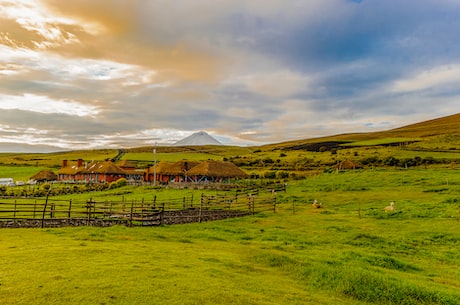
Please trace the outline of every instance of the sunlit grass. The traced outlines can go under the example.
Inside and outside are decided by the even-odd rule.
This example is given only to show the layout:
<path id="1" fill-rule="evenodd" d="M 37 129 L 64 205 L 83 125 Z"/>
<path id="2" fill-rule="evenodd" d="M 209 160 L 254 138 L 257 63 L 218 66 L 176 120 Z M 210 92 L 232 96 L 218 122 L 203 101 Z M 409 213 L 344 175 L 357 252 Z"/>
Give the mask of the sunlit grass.
<path id="1" fill-rule="evenodd" d="M 14 178 L 14 181 L 20 181 L 27 182 L 30 178 L 32 176 L 39 172 L 39 171 L 44 168 L 41 167 L 29 166 L 1 166 L 0 169 L 0 178 Z"/>
<path id="2" fill-rule="evenodd" d="M 459 304 L 460 270 L 460 224 L 458 219 L 460 196 L 460 177 L 455 170 L 376 170 L 325 174 L 288 184 L 288 192 L 278 192 L 277 212 L 207 223 L 145 228 L 130 228 L 119 226 L 108 228 L 2 229 L 0 233 L 0 300 L 6 304 L 256 304 Z M 386 214 L 382 209 L 393 199 L 396 203 L 396 211 Z M 313 209 L 309 203 L 315 198 L 323 203 L 323 209 Z M 170 189 L 164 195 L 175 193 Z"/>

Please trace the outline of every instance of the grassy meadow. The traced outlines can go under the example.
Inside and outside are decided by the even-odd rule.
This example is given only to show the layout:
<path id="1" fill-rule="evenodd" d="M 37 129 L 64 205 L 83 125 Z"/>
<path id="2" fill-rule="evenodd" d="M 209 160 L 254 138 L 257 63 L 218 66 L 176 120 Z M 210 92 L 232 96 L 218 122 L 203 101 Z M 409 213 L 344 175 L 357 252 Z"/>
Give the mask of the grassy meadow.
<path id="1" fill-rule="evenodd" d="M 387 304 L 460 304 L 460 138 L 460 114 L 384 132 L 352 134 L 287 142 L 256 147 L 158 147 L 156 161 L 199 160 L 230 160 L 258 180 L 287 182 L 287 192 L 277 192 L 276 213 L 271 212 L 207 223 L 151 227 L 73 227 L 38 229 L 0 229 L 0 305 L 27 304 L 281 304 L 354 304 L 358 305 Z M 116 156 L 119 150 L 90 150 L 42 154 L 0 154 L 0 176 L 25 181 L 41 169 L 59 169 L 64 159 L 74 162 L 78 159 L 102 161 Z M 212 194 L 213 190 L 173 189 L 145 185 L 63 195 L 55 198 L 85 202 L 89 197 L 98 200 L 151 200 L 155 198 L 193 198 L 197 203 L 202 192 Z M 126 150 L 121 159 L 131 161 L 141 168 L 153 165 L 153 146 Z M 339 171 L 333 167 L 345 159 L 362 165 L 362 169 Z M 384 213 L 384 207 L 394 201 L 395 211 Z M 311 204 L 316 199 L 323 207 L 315 210 Z"/>
<path id="2" fill-rule="evenodd" d="M 455 169 L 436 170 L 412 169 L 406 170 L 376 169 L 324 174 L 288 183 L 287 192 L 278 194 L 277 213 L 268 212 L 254 216 L 215 222 L 171 226 L 130 228 L 122 226 L 106 228 L 85 227 L 46 229 L 2 229 L 0 233 L 0 304 L 295 304 L 460 304 L 460 224 L 459 219 L 460 177 Z M 387 214 L 382 210 L 391 201 L 395 201 L 396 210 Z M 313 209 L 309 203 L 317 198 L 325 208 Z M 175 196 L 175 190 L 161 190 L 164 196 Z M 151 195 L 158 190 L 144 188 L 142 192 Z"/>

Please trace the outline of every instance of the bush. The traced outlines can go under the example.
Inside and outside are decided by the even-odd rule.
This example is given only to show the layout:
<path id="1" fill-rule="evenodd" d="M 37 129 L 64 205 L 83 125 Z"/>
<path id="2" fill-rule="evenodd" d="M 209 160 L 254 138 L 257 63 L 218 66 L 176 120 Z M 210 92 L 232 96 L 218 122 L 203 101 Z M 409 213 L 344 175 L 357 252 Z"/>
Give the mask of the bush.
<path id="1" fill-rule="evenodd" d="M 390 157 L 389 157 L 384 160 L 384 164 L 388 166 L 397 166 L 399 164 L 400 160 L 392 156 Z"/>
<path id="2" fill-rule="evenodd" d="M 361 159 L 360 163 L 364 165 L 377 165 L 381 163 L 381 161 L 378 157 L 374 156 L 370 156 L 372 157 L 369 157 Z"/>
<path id="3" fill-rule="evenodd" d="M 271 179 L 275 179 L 276 177 L 276 172 L 274 171 L 268 171 L 270 172 L 265 172 L 264 174 L 264 178 Z"/>
<path id="4" fill-rule="evenodd" d="M 276 174 L 276 178 L 281 179 L 285 179 L 289 177 L 289 172 L 285 171 L 278 171 Z"/>
<path id="5" fill-rule="evenodd" d="M 122 178 L 110 183 L 109 188 L 109 189 L 113 189 L 122 187 L 127 185 L 128 184 L 126 179 L 124 178 Z"/>

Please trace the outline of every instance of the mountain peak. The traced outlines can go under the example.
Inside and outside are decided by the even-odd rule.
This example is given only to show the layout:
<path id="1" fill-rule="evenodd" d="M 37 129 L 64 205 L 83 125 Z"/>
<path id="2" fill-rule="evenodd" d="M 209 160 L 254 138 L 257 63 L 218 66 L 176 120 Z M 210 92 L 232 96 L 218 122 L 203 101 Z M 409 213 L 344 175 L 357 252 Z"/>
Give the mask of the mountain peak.
<path id="1" fill-rule="evenodd" d="M 214 138 L 204 131 L 199 131 L 185 138 L 174 143 L 174 146 L 191 146 L 210 145 L 223 145 L 219 141 Z"/>

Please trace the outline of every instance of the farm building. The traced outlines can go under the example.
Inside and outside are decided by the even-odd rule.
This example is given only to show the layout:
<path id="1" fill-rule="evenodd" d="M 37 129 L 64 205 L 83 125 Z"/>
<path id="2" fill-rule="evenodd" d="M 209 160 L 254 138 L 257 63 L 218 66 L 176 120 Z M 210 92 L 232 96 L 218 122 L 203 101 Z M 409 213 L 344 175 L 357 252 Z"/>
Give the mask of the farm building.
<path id="1" fill-rule="evenodd" d="M 84 172 L 84 180 L 94 182 L 112 182 L 126 177 L 126 172 L 122 169 L 116 165 L 110 160 L 109 161 L 99 162 L 93 162 L 88 165 Z"/>
<path id="2" fill-rule="evenodd" d="M 231 179 L 239 179 L 248 177 L 248 175 L 234 164 L 230 162 L 223 162 L 207 160 L 195 166 L 188 171 L 187 174 L 189 180 L 196 183 L 207 182 L 221 182 L 228 181 Z"/>
<path id="3" fill-rule="evenodd" d="M 194 161 L 180 160 L 182 161 L 172 162 L 163 161 L 158 163 L 155 170 L 155 167 L 150 167 L 148 171 L 149 173 L 149 177 L 148 181 L 154 181 L 153 176 L 156 171 L 156 181 L 164 183 L 171 182 L 182 182 L 186 181 L 187 172 L 192 168 L 199 164 L 199 162 Z"/>
<path id="4" fill-rule="evenodd" d="M 182 160 L 174 163 L 162 161 L 156 166 L 156 179 L 159 183 L 178 182 L 192 182 L 196 183 L 215 182 L 222 182 L 234 179 L 246 178 L 248 175 L 243 171 L 231 162 L 211 161 L 207 161 L 199 162 Z M 152 166 L 148 171 L 149 176 L 148 181 L 153 181 L 153 174 L 155 170 Z"/>
<path id="5" fill-rule="evenodd" d="M 74 181 L 83 180 L 81 175 L 80 174 L 84 171 L 85 167 L 83 165 L 83 160 L 79 158 L 76 164 L 69 164 L 67 160 L 63 160 L 62 167 L 62 168 L 57 171 L 58 180 L 61 181 Z"/>
<path id="6" fill-rule="evenodd" d="M 125 178 L 130 181 L 143 181 L 145 172 L 146 171 L 142 170 L 136 169 L 136 165 L 133 163 L 127 160 L 123 160 L 118 162 L 115 164 L 125 172 Z"/>
<path id="7" fill-rule="evenodd" d="M 86 161 L 83 165 L 83 160 L 79 159 L 76 164 L 71 165 L 65 160 L 63 161 L 63 165 L 61 169 L 57 171 L 58 179 L 60 181 L 73 181 L 96 182 L 112 182 L 117 180 L 126 177 L 126 172 L 111 161 L 97 162 L 92 162 L 88 164 Z"/>
<path id="8" fill-rule="evenodd" d="M 151 182 L 155 181 L 159 183 L 166 184 L 170 182 L 176 183 L 189 182 L 197 183 L 216 182 L 227 182 L 233 179 L 237 179 L 246 178 L 248 175 L 231 162 L 211 161 L 205 161 L 201 162 L 185 160 L 174 162 L 161 161 L 154 167 L 147 168 L 145 171 L 137 169 L 134 164 L 128 161 L 122 161 L 114 163 L 110 160 L 102 162 L 85 162 L 79 158 L 76 163 L 71 164 L 66 160 L 63 161 L 62 168 L 57 171 L 57 180 L 65 182 L 73 182 L 77 181 L 88 182 L 112 182 L 125 177 L 128 181 Z"/>

